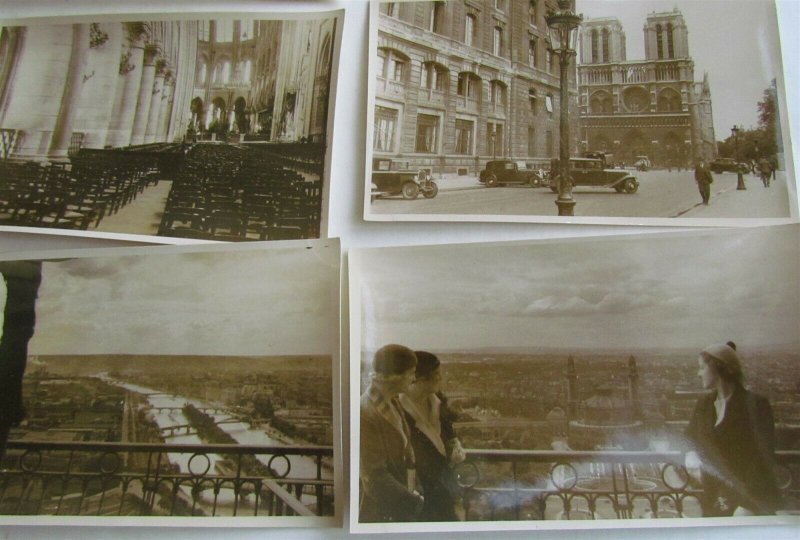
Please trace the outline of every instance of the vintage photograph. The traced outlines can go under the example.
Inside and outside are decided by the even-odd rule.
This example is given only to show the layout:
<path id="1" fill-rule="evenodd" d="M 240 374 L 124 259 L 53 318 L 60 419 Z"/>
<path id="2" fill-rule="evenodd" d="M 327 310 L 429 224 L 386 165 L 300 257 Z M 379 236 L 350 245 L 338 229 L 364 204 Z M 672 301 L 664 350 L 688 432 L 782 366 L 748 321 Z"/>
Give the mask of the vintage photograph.
<path id="1" fill-rule="evenodd" d="M 100 18 L 67 24 L 61 21 L 16 25 L 12 20 L 0 29 L 0 225 L 225 241 L 319 238 L 323 235 L 327 188 L 326 154 L 330 139 L 331 97 L 340 27 L 338 11 L 300 14 L 240 14 L 209 19 L 120 21 Z"/>
<path id="2" fill-rule="evenodd" d="M 753 523 L 796 523 L 800 512 L 800 383 L 797 327 L 800 322 L 799 226 L 786 226 L 576 239 L 350 250 L 351 358 L 351 528 L 360 532 L 467 530 L 583 527 L 575 521 L 606 520 L 606 526 L 674 526 Z"/>
<path id="3" fill-rule="evenodd" d="M 367 165 L 371 183 L 365 193 L 365 219 L 389 221 L 511 221 L 683 225 L 734 225 L 741 219 L 775 224 L 797 218 L 796 189 L 787 134 L 781 127 L 783 104 L 781 61 L 775 4 L 770 0 L 696 1 L 686 0 L 461 0 L 446 2 L 382 2 L 372 6 L 371 64 Z"/>
<path id="4" fill-rule="evenodd" d="M 152 248 L 148 251 L 125 249 L 126 255 L 93 253 L 56 259 L 0 261 L 0 295 L 4 315 L 0 345 L 0 523 L 30 524 L 53 523 L 104 525 L 177 523 L 198 526 L 197 517 L 217 526 L 334 526 L 340 504 L 333 480 L 339 477 L 338 396 L 339 245 L 312 240 L 222 251 Z"/>

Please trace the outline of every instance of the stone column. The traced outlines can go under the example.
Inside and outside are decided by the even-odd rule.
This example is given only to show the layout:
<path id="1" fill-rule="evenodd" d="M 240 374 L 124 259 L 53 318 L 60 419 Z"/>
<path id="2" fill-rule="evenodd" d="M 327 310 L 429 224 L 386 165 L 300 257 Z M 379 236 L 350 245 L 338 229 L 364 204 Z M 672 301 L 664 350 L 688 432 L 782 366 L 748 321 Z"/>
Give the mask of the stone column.
<path id="1" fill-rule="evenodd" d="M 136 110 L 138 95 L 142 79 L 144 63 L 144 46 L 141 35 L 130 35 L 127 50 L 122 53 L 120 60 L 117 99 L 113 108 L 109 131 L 106 141 L 106 146 L 119 147 L 130 145 L 132 131 Z"/>
<path id="2" fill-rule="evenodd" d="M 157 53 L 156 47 L 152 45 L 147 45 L 144 51 L 144 61 L 141 79 L 132 127 L 130 142 L 131 145 L 135 145 L 142 144 L 144 141 L 153 89 L 155 74 L 155 57 Z"/>
<path id="3" fill-rule="evenodd" d="M 163 59 L 156 62 L 156 70 L 149 110 L 148 113 L 144 139 L 144 143 L 147 144 L 154 142 L 156 138 L 156 134 L 159 123 L 159 115 L 161 108 L 162 95 L 165 77 Z"/>
<path id="4" fill-rule="evenodd" d="M 72 24 L 72 44 L 67 77 L 64 86 L 59 113 L 54 128 L 48 153 L 48 157 L 59 158 L 65 158 L 67 154 L 72 134 L 73 125 L 80 100 L 81 88 L 83 84 L 84 70 L 86 63 L 86 53 L 89 47 L 89 24 Z"/>
<path id="5" fill-rule="evenodd" d="M 168 137 L 174 99 L 175 79 L 170 76 L 168 76 L 163 87 L 161 106 L 161 110 L 159 114 L 159 124 L 156 135 L 156 140 L 160 142 L 169 142 Z"/>

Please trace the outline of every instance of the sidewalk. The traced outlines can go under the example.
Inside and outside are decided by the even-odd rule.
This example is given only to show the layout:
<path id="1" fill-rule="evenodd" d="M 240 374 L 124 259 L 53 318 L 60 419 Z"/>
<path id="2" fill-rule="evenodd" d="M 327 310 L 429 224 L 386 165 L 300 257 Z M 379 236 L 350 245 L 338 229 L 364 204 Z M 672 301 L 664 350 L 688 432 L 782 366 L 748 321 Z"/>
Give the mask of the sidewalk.
<path id="1" fill-rule="evenodd" d="M 789 217 L 790 210 L 785 171 L 777 171 L 777 180 L 772 180 L 769 188 L 764 187 L 759 177 L 750 174 L 744 175 L 746 191 L 737 191 L 735 183 L 720 190 L 713 185 L 709 205 L 705 206 L 699 203 L 682 213 L 678 217 L 727 218 L 784 218 Z"/>

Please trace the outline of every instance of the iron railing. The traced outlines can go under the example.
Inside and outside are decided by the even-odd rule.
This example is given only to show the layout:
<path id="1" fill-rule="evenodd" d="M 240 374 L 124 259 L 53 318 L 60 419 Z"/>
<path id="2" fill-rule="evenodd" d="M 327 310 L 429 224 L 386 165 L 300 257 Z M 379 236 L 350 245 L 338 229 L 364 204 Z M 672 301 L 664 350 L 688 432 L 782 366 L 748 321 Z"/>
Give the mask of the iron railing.
<path id="1" fill-rule="evenodd" d="M 699 498 L 702 490 L 693 484 L 684 466 L 684 454 L 679 452 L 596 451 L 466 450 L 467 460 L 454 469 L 460 492 L 465 520 L 588 519 L 614 518 L 619 519 L 701 517 Z M 800 497 L 800 451 L 781 451 L 776 453 L 778 483 L 786 497 L 787 509 L 795 508 Z"/>
<path id="2" fill-rule="evenodd" d="M 267 446 L 253 445 L 12 441 L 8 442 L 6 455 L 0 466 L 0 515 L 105 515 L 210 516 L 292 516 L 333 515 L 332 447 L 319 446 Z"/>

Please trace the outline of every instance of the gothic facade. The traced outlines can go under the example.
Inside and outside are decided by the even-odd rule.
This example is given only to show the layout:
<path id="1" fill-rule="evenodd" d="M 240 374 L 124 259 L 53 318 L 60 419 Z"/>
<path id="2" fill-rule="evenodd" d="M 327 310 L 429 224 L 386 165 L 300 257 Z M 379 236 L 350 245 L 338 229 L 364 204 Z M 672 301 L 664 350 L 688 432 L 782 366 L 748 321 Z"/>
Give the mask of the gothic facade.
<path id="1" fill-rule="evenodd" d="M 550 52 L 545 16 L 548 11 L 556 8 L 556 0 L 462 0 L 449 2 L 387 2 L 379 4 L 376 66 L 373 136 L 373 156 L 393 159 L 414 168 L 427 167 L 439 172 L 481 168 L 487 159 L 506 157 L 521 161 L 546 160 L 557 155 L 559 135 L 559 58 Z M 577 97 L 576 71 L 570 73 L 571 95 Z M 577 128 L 573 129 L 573 150 L 577 149 Z"/>
<path id="2" fill-rule="evenodd" d="M 713 159 L 716 155 L 711 98 L 707 76 L 700 82 L 695 82 L 693 61 L 690 55 L 687 27 L 681 13 L 676 9 L 670 12 L 649 14 L 644 27 L 645 60 L 627 60 L 625 32 L 618 19 L 611 17 L 586 20 L 581 28 L 579 73 L 580 101 L 579 106 L 583 149 L 614 154 L 614 160 L 630 162 L 638 156 L 647 155 L 656 165 L 669 166 L 683 165 L 696 158 Z"/>

